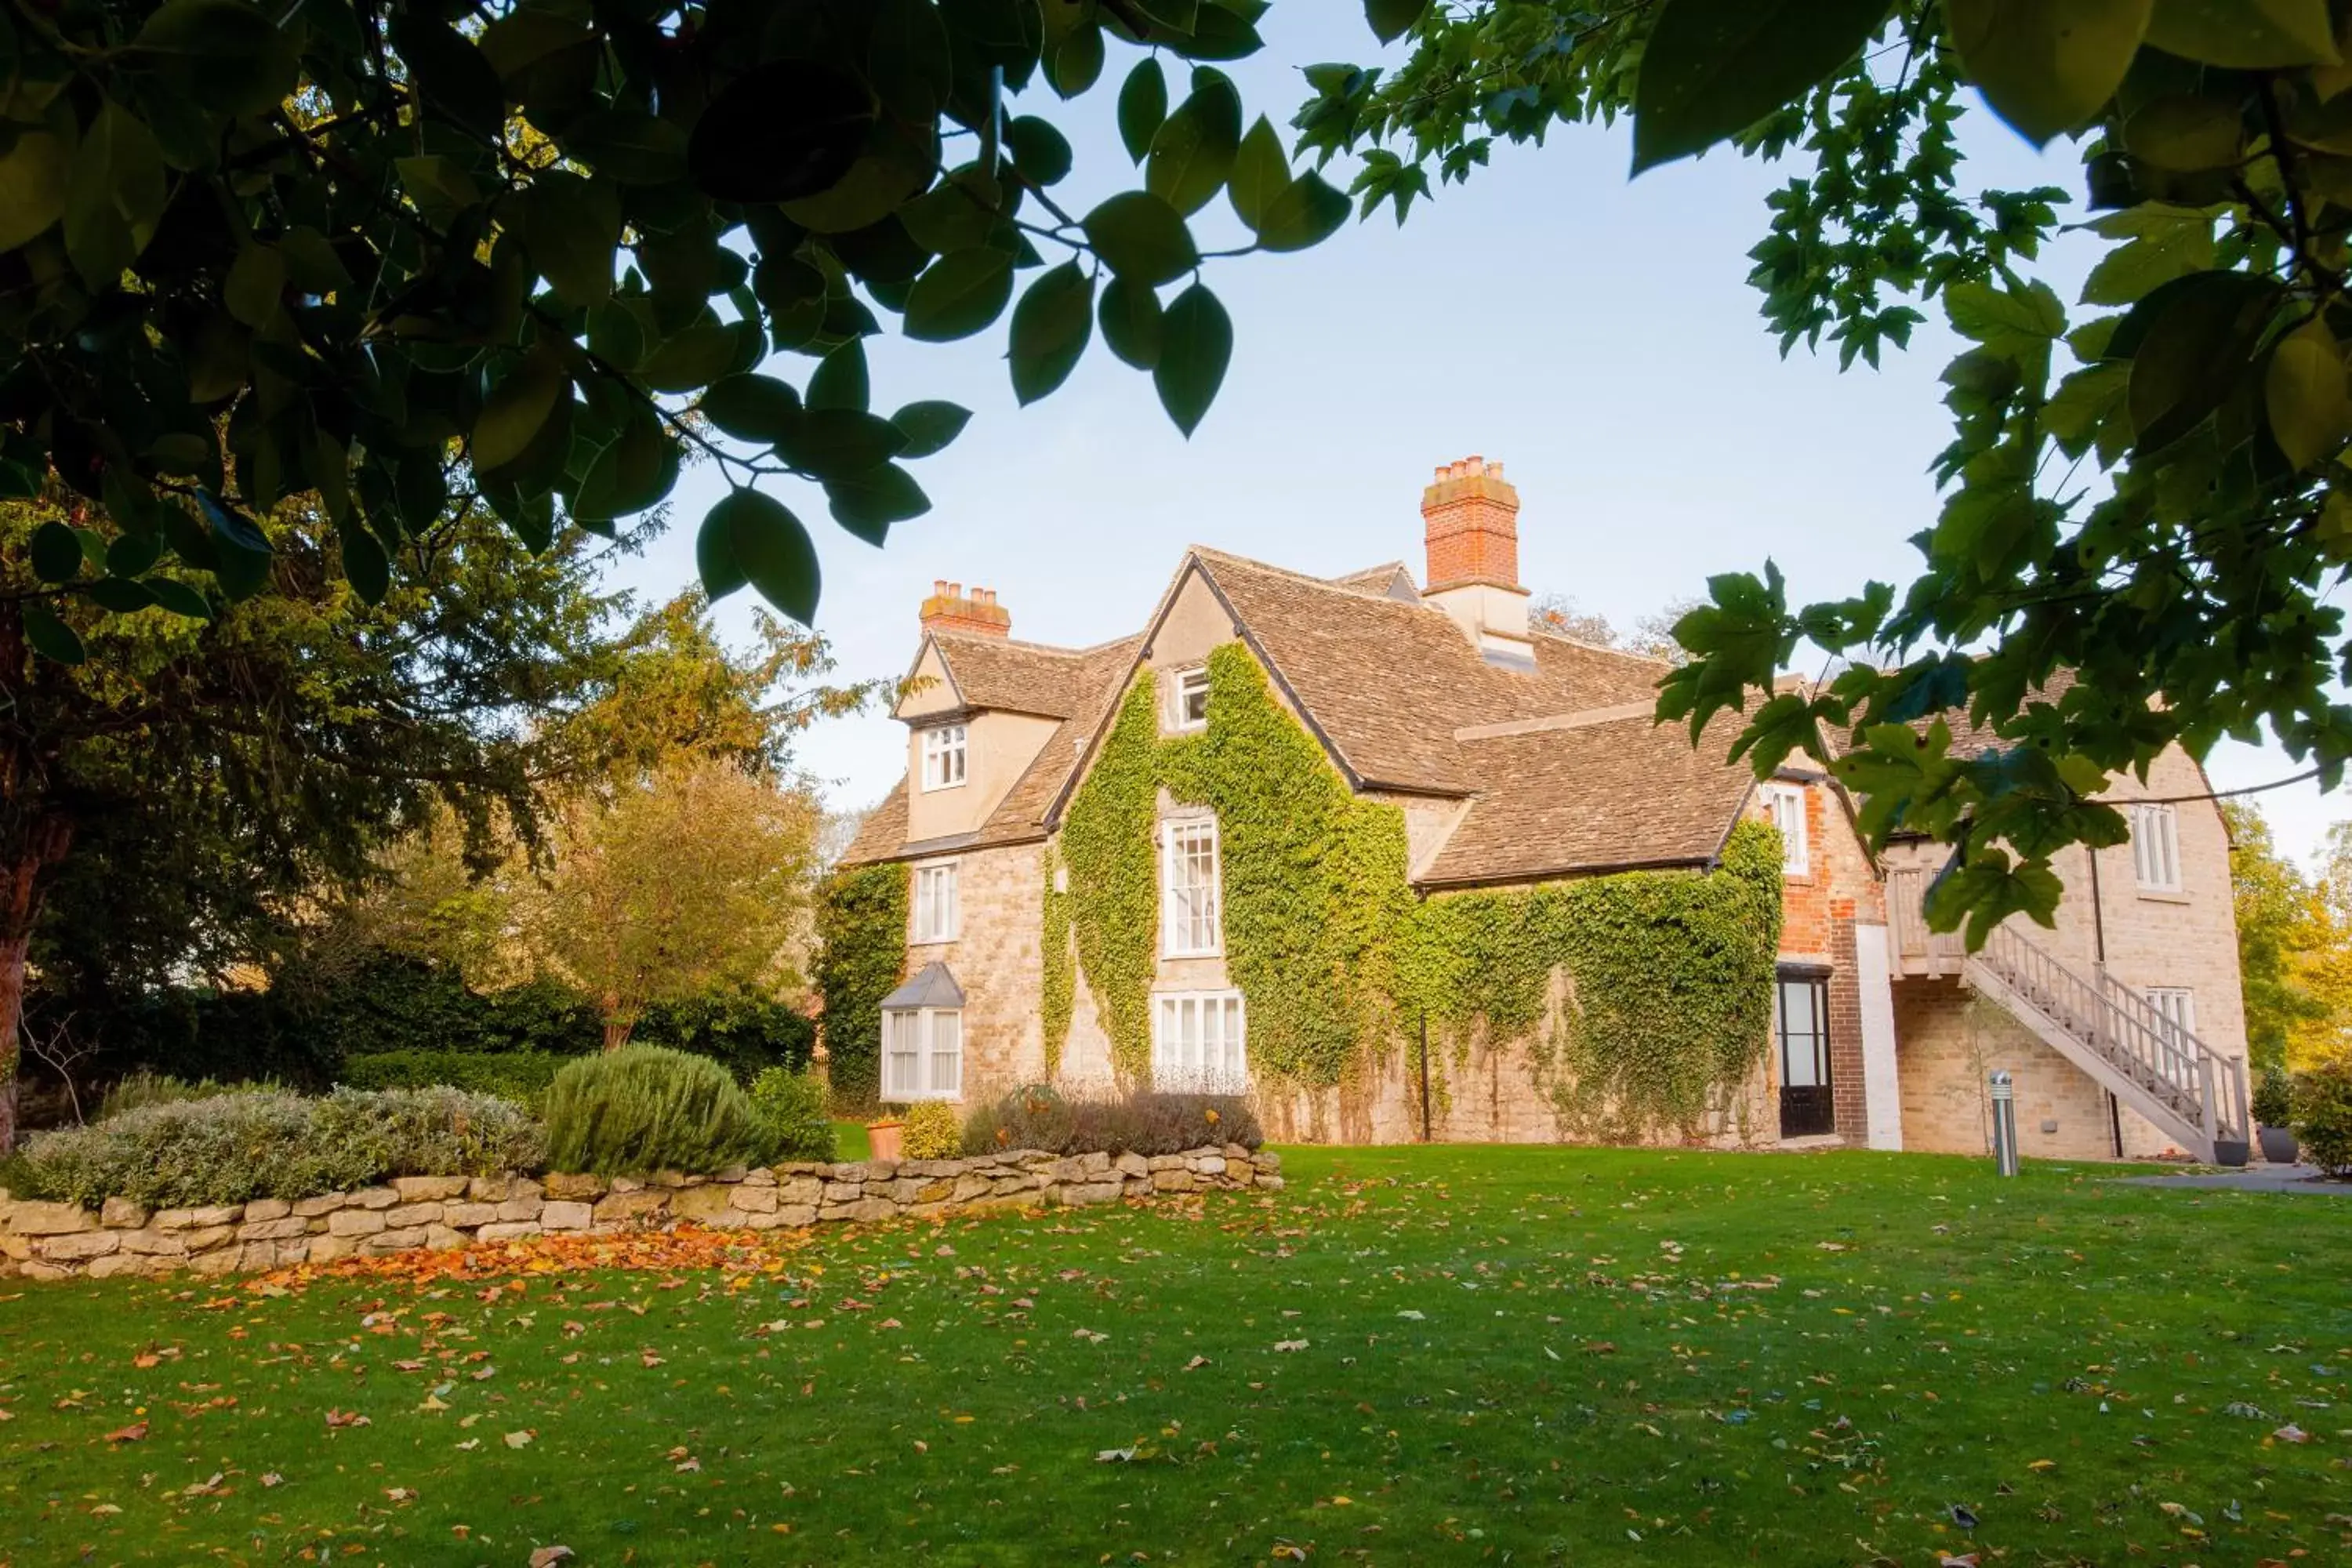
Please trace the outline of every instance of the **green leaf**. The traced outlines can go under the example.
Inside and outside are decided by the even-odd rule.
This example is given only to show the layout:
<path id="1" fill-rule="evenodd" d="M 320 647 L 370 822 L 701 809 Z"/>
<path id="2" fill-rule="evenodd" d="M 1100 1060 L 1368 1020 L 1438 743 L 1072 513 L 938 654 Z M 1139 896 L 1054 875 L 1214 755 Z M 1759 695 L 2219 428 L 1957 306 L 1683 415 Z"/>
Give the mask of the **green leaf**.
<path id="1" fill-rule="evenodd" d="M 19 129 L 0 156 L 0 253 L 11 251 L 43 233 L 66 214 L 70 187 L 75 148 L 55 133 L 44 129 Z"/>
<path id="2" fill-rule="evenodd" d="M 381 542 L 366 529 L 356 524 L 338 530 L 336 537 L 344 576 L 360 600 L 371 605 L 381 604 L 390 586 L 390 563 Z"/>
<path id="3" fill-rule="evenodd" d="M 2095 117 L 2121 83 L 2139 47 L 2151 10 L 2151 0 L 1947 0 L 1950 31 L 1970 77 L 2000 117 L 2038 145 Z"/>
<path id="4" fill-rule="evenodd" d="M 2140 450 L 2158 450 L 2186 435 L 2231 397 L 2251 367 L 2254 349 L 2275 306 L 2279 286 L 2271 280 L 2230 271 L 2209 271 L 2190 275 L 2160 288 L 2135 307 L 2109 343 L 2109 355 L 2132 361 L 2126 404 Z"/>
<path id="5" fill-rule="evenodd" d="M 74 158 L 65 215 L 65 244 L 77 271 L 93 290 L 110 287 L 149 245 L 164 207 L 166 173 L 161 148 L 146 123 L 109 99 L 84 134 Z"/>
<path id="6" fill-rule="evenodd" d="M 715 508 L 705 519 L 697 534 L 696 546 L 698 572 L 707 598 L 714 604 L 745 586 L 749 580 L 735 552 L 731 520 L 724 511 Z"/>
<path id="7" fill-rule="evenodd" d="M 877 114 L 873 96 L 855 76 L 816 60 L 783 58 L 755 66 L 732 79 L 702 110 L 687 149 L 688 166 L 695 186 L 716 199 L 748 204 L 782 203 L 814 198 L 841 183 L 865 152 Z"/>
<path id="8" fill-rule="evenodd" d="M 808 416 L 778 451 L 786 462 L 823 480 L 849 477 L 875 468 L 899 455 L 908 446 L 909 438 L 892 423 L 859 410 L 812 406 Z"/>
<path id="9" fill-rule="evenodd" d="M 905 333 L 909 337 L 930 342 L 955 341 L 984 330 L 1001 315 L 1013 295 L 1014 256 L 1010 252 L 984 246 L 953 251 L 936 259 L 914 282 L 905 310 Z"/>
<path id="10" fill-rule="evenodd" d="M 1700 152 L 1751 125 L 1810 89 L 1858 53 L 1885 21 L 1889 0 L 1665 0 L 1644 46 L 1634 96 L 1633 174 Z"/>
<path id="11" fill-rule="evenodd" d="M 738 489 L 720 500 L 707 515 L 698 540 L 698 559 L 702 564 L 706 589 L 714 600 L 746 581 L 773 605 L 804 625 L 813 624 L 822 582 L 814 545 L 800 521 L 781 503 L 755 490 Z M 731 583 L 724 568 L 725 557 L 731 557 L 736 574 Z M 714 582 L 712 568 L 715 560 L 722 566 Z"/>
<path id="12" fill-rule="evenodd" d="M 1025 405 L 1048 395 L 1066 381 L 1091 337 L 1094 311 L 1094 281 L 1074 259 L 1045 272 L 1029 287 L 1013 315 L 1009 349 L 1010 374 L 1018 402 Z"/>
<path id="13" fill-rule="evenodd" d="M 639 404 L 625 417 L 616 437 L 593 458 L 567 509 L 574 520 L 585 524 L 607 523 L 648 509 L 666 498 L 676 479 L 678 462 L 676 447 L 664 432 L 658 417 Z"/>
<path id="14" fill-rule="evenodd" d="M 85 584 L 81 590 L 93 602 L 113 614 L 132 614 L 154 606 L 154 596 L 141 584 L 131 579 L 110 576 Z"/>
<path id="15" fill-rule="evenodd" d="M 2263 68 L 2339 62 L 2326 0 L 2155 0 L 2147 32 L 2147 41 L 2166 52 L 2205 64 L 2237 68 Z"/>
<path id="16" fill-rule="evenodd" d="M 1154 289 L 1149 286 L 1116 277 L 1103 290 L 1098 314 L 1106 342 L 1119 359 L 1139 370 L 1153 370 L 1160 362 L 1164 332 L 1164 311 Z"/>
<path id="17" fill-rule="evenodd" d="M 635 369 L 646 385 L 658 392 L 682 394 L 697 391 L 730 372 L 740 347 L 731 324 L 720 321 L 715 313 L 706 309 L 690 324 L 663 339 Z"/>
<path id="18" fill-rule="evenodd" d="M 907 438 L 898 457 L 914 460 L 938 453 L 952 442 L 961 432 L 971 416 L 970 411 L 950 401 L 928 400 L 907 405 L 891 416 L 890 422 Z"/>
<path id="19" fill-rule="evenodd" d="M 1129 192 L 1111 197 L 1090 211 L 1082 224 L 1089 243 L 1118 277 L 1153 287 L 1171 281 L 1198 266 L 1198 252 L 1181 216 L 1165 199 L 1147 192 Z"/>
<path id="20" fill-rule="evenodd" d="M 79 637 L 59 617 L 44 605 L 27 602 L 23 606 L 23 623 L 26 640 L 37 654 L 56 663 L 78 667 L 86 661 L 87 652 Z"/>
<path id="21" fill-rule="evenodd" d="M 724 433 L 739 439 L 772 445 L 788 436 L 803 416 L 799 395 L 789 384 L 762 374 L 738 374 L 725 377 L 712 384 L 700 400 L 700 411 Z"/>
<path id="22" fill-rule="evenodd" d="M 612 296 L 615 255 L 622 236 L 622 212 L 617 189 L 566 171 L 555 170 L 539 174 L 509 206 L 531 261 L 568 307 L 583 308 L 600 305 Z"/>
<path id="23" fill-rule="evenodd" d="M 1312 170 L 1293 182 L 1269 203 L 1258 230 L 1259 244 L 1269 251 L 1286 252 L 1305 249 L 1321 242 L 1345 223 L 1352 208 L 1348 196 L 1330 185 Z"/>
<path id="24" fill-rule="evenodd" d="M 208 620 L 214 618 L 214 607 L 203 594 L 189 584 L 169 578 L 147 579 L 146 585 L 155 600 L 156 606 L 186 618 Z"/>
<path id="25" fill-rule="evenodd" d="M 390 19 L 392 38 L 424 100 L 441 114 L 487 142 L 503 134 L 506 118 L 505 92 L 497 71 L 474 44 L 425 8 L 411 5 L 394 8 Z"/>
<path id="26" fill-rule="evenodd" d="M 2158 96 L 2136 107 L 2123 124 L 2123 145 L 2131 155 L 2154 167 L 2177 173 L 2231 167 L 2239 162 L 2243 135 L 2240 100 L 2235 93 L 2221 100 L 2175 92 Z"/>
<path id="27" fill-rule="evenodd" d="M 2320 319 L 2316 317 L 2275 344 L 2264 381 L 2265 409 L 2273 437 L 2292 466 L 2301 471 L 2338 448 L 2352 430 L 2352 395 L 2347 395 L 2347 374 L 2341 348 Z"/>
<path id="28" fill-rule="evenodd" d="M 567 154 L 591 165 L 599 174 L 625 184 L 652 186 L 676 184 L 686 177 L 688 136 L 677 125 L 638 110 L 615 109 L 589 113 L 567 125 L 558 141 Z"/>
<path id="29" fill-rule="evenodd" d="M 2168 281 L 2213 265 L 2212 214 L 2197 209 L 2149 203 L 2104 216 L 2091 226 L 2103 237 L 2125 241 L 2104 257 L 2086 279 L 2081 297 L 2084 304 L 2129 305 Z"/>
<path id="30" fill-rule="evenodd" d="M 870 385 L 867 362 L 862 340 L 853 338 L 826 355 L 810 379 L 805 400 L 808 410 L 843 410 L 863 412 L 870 405 Z"/>
<path id="31" fill-rule="evenodd" d="M 222 301 L 235 321 L 257 330 L 268 324 L 280 310 L 287 278 L 284 257 L 274 246 L 249 242 L 240 250 L 223 284 Z"/>
<path id="32" fill-rule="evenodd" d="M 1263 228 L 1268 208 L 1291 186 L 1291 177 L 1281 138 L 1266 118 L 1261 115 L 1242 141 L 1227 181 L 1229 199 L 1238 218 L 1254 232 Z"/>
<path id="33" fill-rule="evenodd" d="M 1128 75 L 1118 100 L 1117 117 L 1119 133 L 1131 160 L 1139 164 L 1146 159 L 1155 134 L 1167 116 L 1168 90 L 1165 74 L 1155 55 L 1138 63 Z"/>
<path id="34" fill-rule="evenodd" d="M 36 575 L 43 582 L 54 584 L 69 583 L 79 576 L 84 562 L 80 542 L 72 529 L 55 520 L 43 522 L 32 534 L 27 552 Z"/>
<path id="35" fill-rule="evenodd" d="M 1160 359 L 1154 370 L 1154 383 L 1164 409 L 1187 437 L 1194 432 L 1216 395 L 1229 364 L 1233 344 L 1232 324 L 1223 308 L 1205 285 L 1196 284 L 1181 293 L 1167 308 Z"/>
<path id="36" fill-rule="evenodd" d="M 864 473 L 826 482 L 825 489 L 832 515 L 845 531 L 877 548 L 884 544 L 889 524 L 919 516 L 930 510 L 930 502 L 912 476 L 895 464 L 885 464 Z"/>
<path id="37" fill-rule="evenodd" d="M 537 350 L 526 355 L 489 393 L 473 428 L 468 452 L 476 472 L 486 475 L 509 466 L 524 454 L 554 413 L 559 401 L 569 396 L 572 383 L 562 361 L 551 351 Z"/>
<path id="38" fill-rule="evenodd" d="M 1428 8 L 1428 0 L 1365 0 L 1365 11 L 1368 23 L 1379 41 L 1385 45 L 1403 35 Z"/>
<path id="39" fill-rule="evenodd" d="M 1067 176 L 1073 163 L 1073 153 L 1067 141 L 1053 124 L 1035 116 L 1024 116 L 1013 120 L 1005 129 L 1004 139 L 1017 172 L 1038 185 L 1053 185 Z"/>
<path id="40" fill-rule="evenodd" d="M 294 88 L 298 64 L 294 35 L 276 26 L 268 11 L 245 0 L 168 0 L 147 18 L 127 51 L 130 60 L 157 70 L 208 108 L 242 118 L 273 109 Z"/>
<path id="41" fill-rule="evenodd" d="M 1057 95 L 1066 100 L 1073 99 L 1092 89 L 1100 75 L 1106 55 L 1100 29 L 1090 24 L 1077 26 L 1053 47 L 1045 63 L 1049 83 Z"/>
<path id="42" fill-rule="evenodd" d="M 1241 138 L 1241 102 L 1232 82 L 1220 73 L 1203 69 L 1200 84 L 1181 107 L 1160 125 L 1151 139 L 1146 167 L 1146 188 L 1181 213 L 1190 215 L 1207 204 L 1222 187 L 1233 165 Z"/>

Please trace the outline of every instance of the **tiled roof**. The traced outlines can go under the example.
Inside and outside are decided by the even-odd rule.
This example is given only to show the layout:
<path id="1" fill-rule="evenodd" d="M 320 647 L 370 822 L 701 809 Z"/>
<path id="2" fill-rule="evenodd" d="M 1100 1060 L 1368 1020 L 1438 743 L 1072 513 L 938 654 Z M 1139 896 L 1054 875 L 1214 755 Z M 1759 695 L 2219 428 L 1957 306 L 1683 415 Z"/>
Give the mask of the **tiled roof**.
<path id="1" fill-rule="evenodd" d="M 1425 886 L 1519 880 L 1643 866 L 1704 865 L 1717 853 L 1754 780 L 1748 770 L 1725 760 L 1738 721 L 1727 717 L 1710 728 L 1695 750 L 1682 726 L 1654 724 L 1644 704 L 1637 713 L 1613 708 L 1460 742 L 1461 752 L 1482 785 L 1463 820 L 1416 879 Z"/>
<path id="2" fill-rule="evenodd" d="M 1327 579 L 1332 585 L 1370 595 L 1402 598 L 1417 597 L 1417 590 L 1408 568 L 1401 562 L 1391 562 Z"/>
<path id="3" fill-rule="evenodd" d="M 903 777 L 881 802 L 869 811 L 839 859 L 842 867 L 853 867 L 883 861 L 894 858 L 905 844 L 908 816 L 906 796 L 907 782 Z"/>
<path id="4" fill-rule="evenodd" d="M 1079 706 L 1078 679 L 1083 652 L 979 634 L 941 631 L 931 634 L 955 688 L 968 707 L 1067 719 Z"/>

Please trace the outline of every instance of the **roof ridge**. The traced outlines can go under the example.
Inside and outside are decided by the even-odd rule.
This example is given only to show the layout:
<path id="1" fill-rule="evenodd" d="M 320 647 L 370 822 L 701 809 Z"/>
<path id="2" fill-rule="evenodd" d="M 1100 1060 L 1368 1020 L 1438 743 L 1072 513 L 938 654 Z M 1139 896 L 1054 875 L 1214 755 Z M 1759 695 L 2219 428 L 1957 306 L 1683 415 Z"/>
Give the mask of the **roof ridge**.
<path id="1" fill-rule="evenodd" d="M 1412 603 L 1359 593 L 1330 578 L 1320 577 L 1213 547 L 1195 544 L 1187 548 L 1190 555 L 1213 563 L 1225 563 L 1255 570 L 1346 597 L 1356 604 L 1393 605 L 1408 610 L 1443 616 L 1444 612 L 1424 602 Z"/>
<path id="2" fill-rule="evenodd" d="M 1485 740 L 1535 733 L 1571 730 L 1635 718 L 1654 717 L 1656 709 L 1654 701 L 1641 700 L 1520 720 L 1457 728 L 1452 733 L 1456 742 Z"/>
<path id="3" fill-rule="evenodd" d="M 1008 647 L 1067 658 L 1077 658 L 1094 650 L 1090 648 L 1075 648 L 986 633 L 935 626 L 928 632 L 931 637 L 967 645 L 994 647 Z"/>
<path id="4" fill-rule="evenodd" d="M 1576 637 L 1539 622 L 1531 616 L 1530 620 L 1530 635 L 1542 637 L 1591 651 L 1606 653 L 1628 659 L 1654 664 L 1669 668 L 1675 668 L 1673 660 L 1660 656 L 1592 641 L 1588 638 Z"/>

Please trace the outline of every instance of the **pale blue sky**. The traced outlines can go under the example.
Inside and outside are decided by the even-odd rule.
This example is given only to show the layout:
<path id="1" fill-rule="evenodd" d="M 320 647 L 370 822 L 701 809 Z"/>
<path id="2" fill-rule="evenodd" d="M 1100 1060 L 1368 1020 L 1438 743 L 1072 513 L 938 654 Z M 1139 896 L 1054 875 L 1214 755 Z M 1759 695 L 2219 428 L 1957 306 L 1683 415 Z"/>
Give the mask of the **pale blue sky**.
<path id="1" fill-rule="evenodd" d="M 849 678 L 899 675 L 917 647 L 917 606 L 936 577 L 996 588 L 1021 638 L 1083 646 L 1136 630 L 1192 542 L 1323 574 L 1401 557 L 1421 575 L 1420 492 L 1436 464 L 1474 453 L 1502 459 L 1521 493 L 1521 574 L 1534 590 L 1564 592 L 1621 624 L 1700 588 L 1707 574 L 1778 561 L 1800 598 L 1842 595 L 1872 576 L 1906 580 L 1916 558 L 1905 540 L 1934 519 L 1937 500 L 1925 467 L 1950 435 L 1937 378 L 1954 349 L 1938 323 L 1876 372 L 1798 351 L 1782 361 L 1744 278 L 1780 172 L 1723 153 L 1627 180 L 1629 144 L 1623 129 L 1562 128 L 1546 149 L 1497 148 L 1492 166 L 1396 226 L 1383 215 L 1303 254 L 1213 262 L 1207 276 L 1234 319 L 1238 343 L 1222 396 L 1189 443 L 1166 420 L 1148 380 L 1095 345 L 1067 385 L 1043 404 L 1018 409 L 1004 374 L 1002 330 L 944 347 L 887 337 L 870 342 L 877 409 L 935 395 L 965 404 L 976 416 L 957 445 L 912 467 L 935 506 L 877 552 L 833 526 L 817 491 L 777 489 L 815 533 L 826 580 L 820 622 Z M 1267 14 L 1265 53 L 1234 69 L 1247 104 L 1284 125 L 1304 92 L 1297 69 L 1314 61 L 1372 57 L 1355 5 L 1293 0 Z M 805 738 L 800 758 L 839 805 L 878 799 L 904 769 L 904 729 L 879 716 L 826 723 Z M 1110 90 L 1077 106 L 1045 106 L 1079 148 L 1078 170 L 1056 194 L 1076 212 L 1132 176 L 1109 125 Z M 2079 163 L 2062 142 L 2046 160 L 1981 112 L 1966 137 L 1974 184 L 2080 186 Z M 660 596 L 693 579 L 693 531 L 719 481 L 703 469 L 680 485 L 672 531 L 625 571 L 627 585 Z M 2262 797 L 2284 846 L 2305 853 L 2342 805 L 2306 784 Z M 2228 746 L 2210 764 L 2219 788 L 2257 784 L 2295 770 L 2277 751 Z M 1234 242 L 1242 233 L 1220 200 L 1195 222 L 1205 247 Z M 2043 270 L 2071 300 L 2084 264 L 2063 249 Z M 730 600 L 721 624 L 740 630 L 746 608 Z"/>

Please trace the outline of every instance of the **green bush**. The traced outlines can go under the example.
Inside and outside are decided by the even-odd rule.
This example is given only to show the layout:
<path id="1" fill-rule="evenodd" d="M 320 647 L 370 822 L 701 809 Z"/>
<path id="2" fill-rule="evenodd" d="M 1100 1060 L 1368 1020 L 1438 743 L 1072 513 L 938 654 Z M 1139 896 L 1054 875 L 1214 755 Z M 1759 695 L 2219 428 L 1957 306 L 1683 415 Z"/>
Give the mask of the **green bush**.
<path id="1" fill-rule="evenodd" d="M 1237 1143 L 1255 1150 L 1263 1143 L 1263 1132 L 1252 1101 L 1246 1096 L 1135 1088 L 1125 1091 L 1066 1097 L 1048 1086 L 1033 1084 L 975 1109 L 966 1121 L 961 1145 L 966 1153 L 980 1154 L 1019 1149 L 1038 1150 L 1060 1155 L 1097 1152 L 1155 1155 L 1177 1153 L 1205 1146 Z"/>
<path id="2" fill-rule="evenodd" d="M 557 1073 L 544 1101 L 550 1169 L 609 1175 L 667 1170 L 708 1174 L 732 1165 L 760 1163 L 771 1157 L 772 1136 L 748 1097 L 724 1068 L 709 1058 L 664 1047 L 632 1046 L 577 1060 Z"/>
<path id="3" fill-rule="evenodd" d="M 540 1131 L 521 1108 L 496 1098 L 441 1089 L 373 1092 L 345 1089 L 318 1100 L 271 1089 L 145 1105 L 86 1127 L 36 1134 L 26 1142 L 21 1164 L 31 1194 L 92 1205 L 117 1194 L 156 1208 L 228 1205 L 260 1197 L 298 1198 L 367 1185 L 396 1175 L 486 1174 L 540 1167 L 542 1147 Z"/>
<path id="4" fill-rule="evenodd" d="M 711 1058 L 727 1067 L 740 1083 L 749 1086 L 771 1067 L 798 1070 L 809 1066 L 814 1042 L 814 1022 L 785 1003 L 755 996 L 714 994 L 677 1001 L 656 1002 L 648 1005 L 630 1034 L 631 1043 L 669 1047 Z"/>
<path id="5" fill-rule="evenodd" d="M 953 1158 L 961 1151 L 962 1131 L 955 1110 L 943 1101 L 915 1102 L 903 1112 L 902 1152 L 904 1158 L 925 1160 Z"/>
<path id="6" fill-rule="evenodd" d="M 121 1078 L 105 1090 L 97 1119 L 101 1121 L 147 1106 L 207 1099 L 232 1093 L 285 1091 L 285 1086 L 271 1081 L 223 1084 L 210 1079 L 188 1081 L 143 1068 Z"/>
<path id="7" fill-rule="evenodd" d="M 2252 1096 L 2251 1110 L 2254 1120 L 2261 1126 L 2277 1129 L 2285 1129 L 2293 1116 L 2293 1079 L 2284 1069 L 2273 1068 L 2263 1072 Z"/>
<path id="8" fill-rule="evenodd" d="M 771 1068 L 760 1075 L 750 1092 L 753 1106 L 766 1126 L 772 1139 L 770 1160 L 831 1162 L 837 1158 L 834 1126 L 829 1116 L 825 1084 L 813 1073 L 790 1071 L 782 1068 Z"/>
<path id="9" fill-rule="evenodd" d="M 2294 1086 L 2294 1131 L 2304 1157 L 2332 1176 L 2352 1176 L 2352 1059 L 2342 1059 L 2298 1074 Z"/>
<path id="10" fill-rule="evenodd" d="M 342 1083 L 360 1089 L 419 1088 L 440 1085 L 501 1096 L 525 1105 L 539 1105 L 558 1072 L 579 1057 L 539 1050 L 484 1054 L 467 1051 L 415 1049 L 377 1052 L 346 1058 L 341 1075 Z"/>

